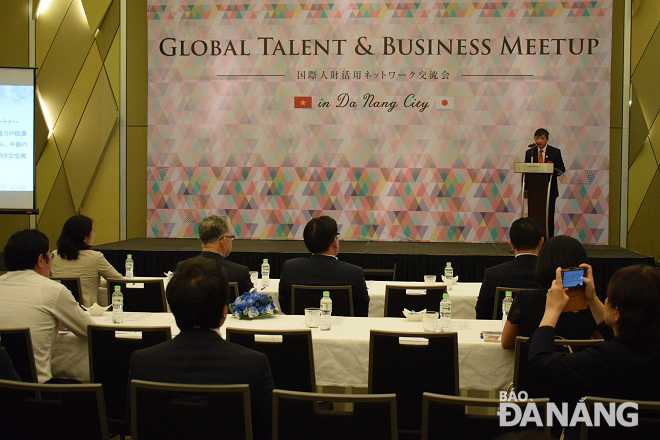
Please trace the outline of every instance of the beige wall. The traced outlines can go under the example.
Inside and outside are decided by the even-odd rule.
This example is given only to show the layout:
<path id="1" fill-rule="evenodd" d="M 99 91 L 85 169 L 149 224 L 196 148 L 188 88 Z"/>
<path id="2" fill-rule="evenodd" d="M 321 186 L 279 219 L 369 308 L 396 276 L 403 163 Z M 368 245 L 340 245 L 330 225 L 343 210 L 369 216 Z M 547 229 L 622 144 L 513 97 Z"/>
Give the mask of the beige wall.
<path id="1" fill-rule="evenodd" d="M 38 69 L 37 83 L 45 102 L 45 116 L 38 109 L 37 122 L 38 132 L 37 201 L 40 212 L 37 225 L 55 241 L 65 218 L 80 211 L 96 221 L 97 244 L 119 240 L 119 164 L 120 0 L 57 0 L 41 13 L 36 24 L 36 65 Z M 658 172 L 660 157 L 660 125 L 654 125 L 660 102 L 660 89 L 653 83 L 660 59 L 660 34 L 654 33 L 660 16 L 660 1 L 638 0 L 632 27 L 632 68 L 633 98 L 630 139 L 628 229 L 629 248 L 660 258 L 660 236 L 657 219 L 660 214 L 660 178 Z M 126 42 L 127 58 L 127 238 L 146 237 L 147 94 L 147 41 L 146 0 L 129 0 L 127 4 Z M 610 243 L 618 244 L 619 234 L 622 118 L 623 0 L 615 0 L 613 19 L 611 132 Z M 4 0 L 0 20 L 0 65 L 28 66 L 29 14 L 25 0 Z M 16 230 L 30 225 L 26 216 L 1 216 L 0 243 Z M 53 131 L 48 140 L 48 124 Z"/>
<path id="2" fill-rule="evenodd" d="M 660 261 L 660 123 L 658 116 L 660 110 L 660 88 L 658 84 L 660 65 L 660 29 L 660 0 L 636 0 L 634 14 L 632 19 L 631 58 L 632 101 L 630 117 L 629 176 L 628 205 L 628 248 L 654 257 L 656 261 Z"/>

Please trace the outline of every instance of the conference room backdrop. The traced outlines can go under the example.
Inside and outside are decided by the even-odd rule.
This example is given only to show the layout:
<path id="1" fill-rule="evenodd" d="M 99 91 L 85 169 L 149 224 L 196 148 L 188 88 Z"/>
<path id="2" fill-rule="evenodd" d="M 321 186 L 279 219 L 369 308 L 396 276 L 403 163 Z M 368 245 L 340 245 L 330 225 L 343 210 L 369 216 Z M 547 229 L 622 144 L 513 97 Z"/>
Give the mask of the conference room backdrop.
<path id="1" fill-rule="evenodd" d="M 252 238 L 300 239 L 308 218 L 324 213 L 337 219 L 343 239 L 491 242 L 507 240 L 508 226 L 520 213 L 521 178 L 513 173 L 513 163 L 522 159 L 536 127 L 549 128 L 551 144 L 561 147 L 567 171 L 560 179 L 557 229 L 586 243 L 608 242 L 609 147 L 612 2 L 455 1 L 451 2 L 274 2 L 257 0 L 229 3 L 206 0 L 149 0 L 148 7 L 149 110 L 147 200 L 149 237 L 194 237 L 199 219 L 216 212 L 231 216 L 237 236 Z"/>

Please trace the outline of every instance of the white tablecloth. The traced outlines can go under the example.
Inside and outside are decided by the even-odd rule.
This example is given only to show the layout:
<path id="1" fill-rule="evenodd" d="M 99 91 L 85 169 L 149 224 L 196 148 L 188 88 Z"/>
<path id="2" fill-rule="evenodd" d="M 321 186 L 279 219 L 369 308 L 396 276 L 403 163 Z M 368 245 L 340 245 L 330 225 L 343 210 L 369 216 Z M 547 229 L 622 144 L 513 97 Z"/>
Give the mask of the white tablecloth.
<path id="1" fill-rule="evenodd" d="M 407 332 L 422 331 L 422 322 L 409 322 L 404 318 L 352 318 L 334 317 L 332 330 L 328 332 L 312 329 L 316 376 L 317 384 L 322 385 L 368 387 L 368 373 L 369 333 L 370 329 Z M 461 390 L 500 390 L 512 380 L 514 357 L 513 351 L 502 349 L 499 343 L 486 343 L 479 337 L 482 330 L 501 330 L 500 321 L 452 319 L 452 331 L 458 331 L 460 383 Z M 53 350 L 53 374 L 59 377 L 73 377 L 83 381 L 89 381 L 87 343 L 70 334 L 61 334 Z M 224 338 L 226 327 L 264 329 L 305 329 L 304 316 L 279 315 L 251 321 L 228 317 L 221 331 Z M 156 326 L 170 325 L 174 336 L 179 333 L 172 314 L 125 313 L 125 325 L 138 326 Z M 103 316 L 93 318 L 94 323 L 111 324 L 111 312 L 106 312 Z"/>
<path id="2" fill-rule="evenodd" d="M 458 282 L 449 293 L 452 301 L 452 317 L 459 319 L 476 319 L 476 313 L 475 309 L 481 283 L 468 283 Z M 384 317 L 384 311 L 385 291 L 387 285 L 406 286 L 412 289 L 420 289 L 436 286 L 444 286 L 444 283 L 439 283 L 427 284 L 423 282 L 419 282 L 403 281 L 399 282 L 389 281 L 371 281 L 367 281 L 367 286 L 370 299 L 368 317 Z M 279 279 L 270 279 L 269 285 L 264 288 L 261 284 L 260 278 L 257 287 L 259 293 L 267 293 L 273 298 L 279 310 Z M 169 279 L 162 276 L 166 288 Z M 158 277 L 140 277 L 146 279 L 153 279 Z"/>
<path id="3" fill-rule="evenodd" d="M 449 293 L 452 301 L 452 316 L 458 319 L 476 319 L 476 314 L 475 308 L 481 284 L 482 283 L 466 283 L 458 282 Z M 431 285 L 421 282 L 404 282 L 382 281 L 367 281 L 367 286 L 370 299 L 369 308 L 369 317 L 383 317 L 386 285 L 406 286 L 412 289 L 418 289 L 436 286 L 444 286 L 444 283 L 435 283 Z M 259 292 L 268 294 L 272 296 L 279 307 L 278 294 L 279 279 L 271 279 L 269 284 L 264 290 L 259 283 Z"/>

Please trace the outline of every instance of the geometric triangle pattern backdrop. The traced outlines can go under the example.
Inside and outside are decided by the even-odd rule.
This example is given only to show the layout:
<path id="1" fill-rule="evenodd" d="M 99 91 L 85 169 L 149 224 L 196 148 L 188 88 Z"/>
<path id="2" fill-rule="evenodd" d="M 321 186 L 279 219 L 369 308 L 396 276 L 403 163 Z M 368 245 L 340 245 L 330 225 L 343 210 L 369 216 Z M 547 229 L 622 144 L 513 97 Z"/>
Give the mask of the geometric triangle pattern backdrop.
<path id="1" fill-rule="evenodd" d="M 520 214 L 520 177 L 513 172 L 514 162 L 522 160 L 535 128 L 544 127 L 551 131 L 550 144 L 561 148 L 567 173 L 561 178 L 555 229 L 586 243 L 607 243 L 608 233 L 609 150 L 612 1 L 603 1 L 305 2 L 238 2 L 154 0 L 148 2 L 149 112 L 147 192 L 147 237 L 195 237 L 198 220 L 210 214 L 228 214 L 241 238 L 300 239 L 307 219 L 326 213 L 338 221 L 343 240 L 502 242 L 508 240 L 508 227 Z"/>

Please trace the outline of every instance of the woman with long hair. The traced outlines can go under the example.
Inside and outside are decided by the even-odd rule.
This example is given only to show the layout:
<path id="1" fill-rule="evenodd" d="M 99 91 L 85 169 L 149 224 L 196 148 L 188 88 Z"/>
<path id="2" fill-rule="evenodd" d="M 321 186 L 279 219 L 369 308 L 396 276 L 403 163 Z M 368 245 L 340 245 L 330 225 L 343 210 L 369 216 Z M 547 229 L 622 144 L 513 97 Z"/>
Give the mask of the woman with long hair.
<path id="1" fill-rule="evenodd" d="M 101 305 L 108 305 L 108 300 L 105 292 L 98 293 L 101 282 L 100 276 L 107 278 L 122 278 L 121 274 L 106 260 L 102 253 L 91 249 L 95 236 L 94 224 L 91 218 L 83 215 L 76 215 L 71 217 L 65 222 L 60 236 L 57 241 L 57 248 L 52 266 L 52 276 L 57 277 L 79 277 L 81 281 L 81 301 L 86 308 L 96 302 Z"/>
<path id="2" fill-rule="evenodd" d="M 517 336 L 530 337 L 538 327 L 545 310 L 546 295 L 555 277 L 555 271 L 557 267 L 565 268 L 584 267 L 588 266 L 588 259 L 585 249 L 579 241 L 569 236 L 555 236 L 547 241 L 542 247 L 537 260 L 534 277 L 539 289 L 531 292 L 521 293 L 516 296 L 510 310 L 502 333 L 501 342 L 503 348 L 510 349 L 515 348 L 515 340 Z M 591 308 L 575 312 L 566 312 L 561 314 L 557 326 L 557 334 L 565 339 L 590 339 L 596 327 L 600 323 Z"/>

